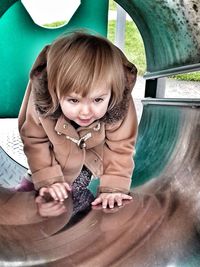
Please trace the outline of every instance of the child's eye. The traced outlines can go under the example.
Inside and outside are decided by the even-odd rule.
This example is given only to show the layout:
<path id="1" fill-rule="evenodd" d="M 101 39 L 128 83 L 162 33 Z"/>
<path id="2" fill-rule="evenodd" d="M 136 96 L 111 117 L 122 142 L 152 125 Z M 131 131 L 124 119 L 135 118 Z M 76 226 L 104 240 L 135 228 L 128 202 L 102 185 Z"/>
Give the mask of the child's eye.
<path id="1" fill-rule="evenodd" d="M 103 101 L 103 98 L 98 98 L 94 99 L 95 104 L 96 103 L 99 103 Z"/>
<path id="2" fill-rule="evenodd" d="M 80 102 L 76 99 L 68 99 L 69 102 L 73 104 L 76 104 Z"/>

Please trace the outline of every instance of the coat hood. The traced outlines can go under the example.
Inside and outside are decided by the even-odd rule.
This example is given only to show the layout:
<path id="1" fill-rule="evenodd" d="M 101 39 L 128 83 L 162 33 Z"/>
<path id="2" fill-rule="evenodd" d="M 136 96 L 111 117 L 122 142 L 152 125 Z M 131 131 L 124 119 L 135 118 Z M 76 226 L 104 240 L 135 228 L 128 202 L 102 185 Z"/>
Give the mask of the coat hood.
<path id="1" fill-rule="evenodd" d="M 46 113 L 48 112 L 49 108 L 52 103 L 52 99 L 49 92 L 48 87 L 48 80 L 46 66 L 47 68 L 47 57 L 50 45 L 46 45 L 43 49 L 38 56 L 31 70 L 30 75 L 30 79 L 32 84 L 32 88 L 35 101 L 35 106 L 40 115 L 46 117 Z M 126 115 L 129 105 L 129 101 L 131 97 L 131 93 L 136 81 L 137 70 L 134 64 L 127 60 L 120 50 L 124 68 L 125 76 L 125 88 L 124 88 L 122 101 L 116 104 L 112 109 L 108 110 L 104 116 L 101 120 L 106 123 L 113 123 L 122 119 Z M 52 119 L 56 119 L 60 116 L 62 112 L 60 106 L 59 106 L 55 112 L 49 115 Z"/>

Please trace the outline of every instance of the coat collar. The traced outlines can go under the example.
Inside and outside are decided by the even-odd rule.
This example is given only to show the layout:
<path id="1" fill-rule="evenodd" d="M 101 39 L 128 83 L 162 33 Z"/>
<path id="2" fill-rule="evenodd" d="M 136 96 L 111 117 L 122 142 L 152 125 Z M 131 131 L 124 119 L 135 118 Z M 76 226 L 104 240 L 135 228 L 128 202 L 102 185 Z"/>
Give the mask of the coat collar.
<path id="1" fill-rule="evenodd" d="M 89 149 L 96 146 L 102 142 L 105 138 L 105 127 L 103 122 L 97 121 L 86 127 L 80 127 L 77 129 L 75 129 L 68 119 L 63 115 L 61 115 L 58 119 L 55 126 L 55 131 L 60 135 L 65 135 L 66 139 L 70 140 L 76 144 L 81 148 L 84 148 Z"/>

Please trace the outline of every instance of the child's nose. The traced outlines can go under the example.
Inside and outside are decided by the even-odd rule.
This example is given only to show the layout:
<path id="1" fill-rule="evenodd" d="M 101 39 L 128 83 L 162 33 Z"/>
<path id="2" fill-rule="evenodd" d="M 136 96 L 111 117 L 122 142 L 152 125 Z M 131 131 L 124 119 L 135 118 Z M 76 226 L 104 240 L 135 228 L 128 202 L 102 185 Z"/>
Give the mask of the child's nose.
<path id="1" fill-rule="evenodd" d="M 90 114 L 90 109 L 89 105 L 83 105 L 81 109 L 81 113 L 80 111 L 81 115 L 85 116 Z"/>

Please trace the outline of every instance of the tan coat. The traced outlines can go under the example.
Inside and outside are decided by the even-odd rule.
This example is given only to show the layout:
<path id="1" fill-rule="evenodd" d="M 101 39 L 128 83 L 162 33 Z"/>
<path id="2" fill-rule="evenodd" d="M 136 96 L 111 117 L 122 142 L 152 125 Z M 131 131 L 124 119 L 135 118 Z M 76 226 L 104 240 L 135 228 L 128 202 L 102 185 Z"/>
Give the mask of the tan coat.
<path id="1" fill-rule="evenodd" d="M 57 119 L 42 116 L 36 108 L 36 104 L 34 92 L 35 88 L 40 89 L 41 83 L 41 75 L 46 71 L 44 65 L 46 58 L 46 49 L 44 49 L 38 57 L 31 72 L 31 76 L 22 105 L 19 116 L 19 129 L 22 140 L 24 144 L 24 151 L 27 156 L 30 169 L 32 173 L 32 178 L 36 189 L 49 185 L 55 182 L 62 182 L 67 181 L 70 185 L 76 178 L 84 165 L 88 167 L 94 176 L 100 177 L 100 188 L 101 192 L 116 191 L 128 192 L 130 188 L 131 177 L 134 166 L 133 157 L 137 131 L 137 122 L 135 108 L 130 94 L 133 84 L 128 77 L 126 82 L 129 82 L 129 96 L 126 101 L 114 109 L 113 115 L 106 116 L 111 119 L 105 119 L 95 122 L 89 126 L 76 129 L 71 125 L 70 121 L 61 114 Z M 123 105 L 128 108 L 122 111 Z M 38 75 L 38 65 L 41 69 Z M 125 114 L 119 115 L 120 112 Z"/>

